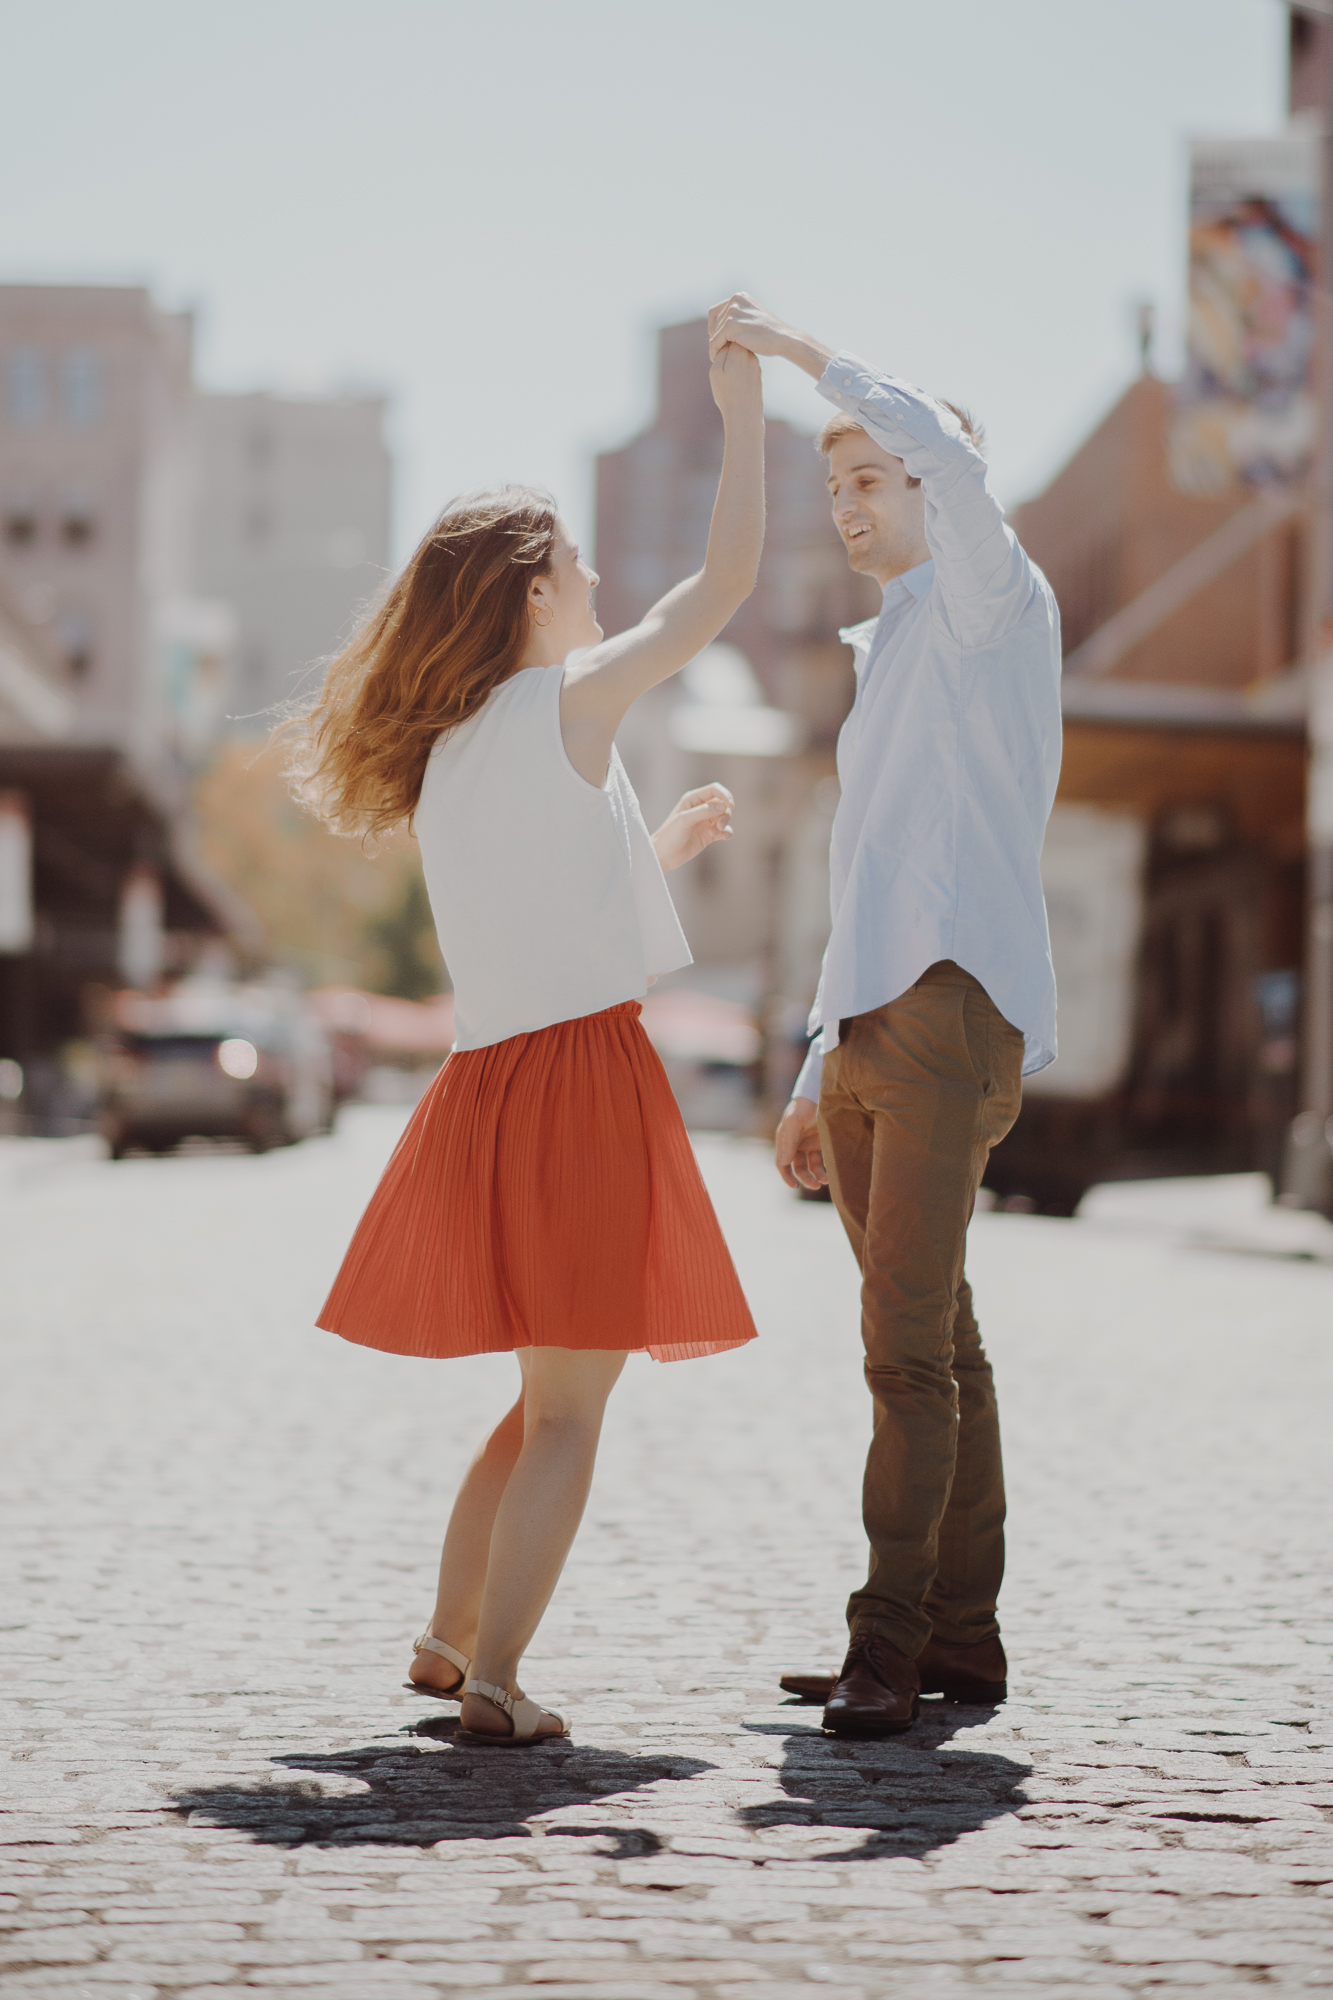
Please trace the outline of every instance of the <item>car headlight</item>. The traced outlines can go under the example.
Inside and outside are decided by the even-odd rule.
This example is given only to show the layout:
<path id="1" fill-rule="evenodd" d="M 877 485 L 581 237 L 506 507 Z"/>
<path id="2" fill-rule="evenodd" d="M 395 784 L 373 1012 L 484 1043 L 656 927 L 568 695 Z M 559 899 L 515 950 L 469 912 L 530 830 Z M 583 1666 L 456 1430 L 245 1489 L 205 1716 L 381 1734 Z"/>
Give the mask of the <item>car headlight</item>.
<path id="1" fill-rule="evenodd" d="M 236 1080 L 246 1080 L 254 1075 L 258 1065 L 258 1052 L 255 1046 L 247 1040 L 239 1038 L 229 1038 L 219 1044 L 216 1051 L 216 1060 L 223 1073 Z"/>

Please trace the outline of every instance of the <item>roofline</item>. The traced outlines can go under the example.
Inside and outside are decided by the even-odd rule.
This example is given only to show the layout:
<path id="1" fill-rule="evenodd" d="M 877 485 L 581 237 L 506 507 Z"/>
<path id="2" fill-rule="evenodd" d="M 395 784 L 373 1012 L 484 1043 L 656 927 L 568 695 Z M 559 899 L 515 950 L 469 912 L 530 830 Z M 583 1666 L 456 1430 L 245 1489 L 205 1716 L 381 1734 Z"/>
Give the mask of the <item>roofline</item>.
<path id="1" fill-rule="evenodd" d="M 1111 726 L 1254 735 L 1303 739 L 1307 730 L 1305 676 L 1297 669 L 1253 690 L 1232 690 L 1197 684 L 1179 684 L 1067 675 L 1061 685 L 1062 714 L 1067 722 L 1099 723 Z"/>

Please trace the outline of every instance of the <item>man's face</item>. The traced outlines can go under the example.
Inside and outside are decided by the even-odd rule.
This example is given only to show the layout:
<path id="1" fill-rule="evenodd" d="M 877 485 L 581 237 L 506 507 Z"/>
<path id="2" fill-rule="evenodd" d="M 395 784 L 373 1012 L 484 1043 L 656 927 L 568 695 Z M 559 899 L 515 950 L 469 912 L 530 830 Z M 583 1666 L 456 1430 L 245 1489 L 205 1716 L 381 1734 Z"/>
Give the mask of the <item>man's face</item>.
<path id="1" fill-rule="evenodd" d="M 924 542 L 924 495 L 920 486 L 909 487 L 903 462 L 884 451 L 863 432 L 857 430 L 836 439 L 828 456 L 828 487 L 832 504 L 833 518 L 846 547 L 850 566 L 884 584 L 928 557 Z"/>

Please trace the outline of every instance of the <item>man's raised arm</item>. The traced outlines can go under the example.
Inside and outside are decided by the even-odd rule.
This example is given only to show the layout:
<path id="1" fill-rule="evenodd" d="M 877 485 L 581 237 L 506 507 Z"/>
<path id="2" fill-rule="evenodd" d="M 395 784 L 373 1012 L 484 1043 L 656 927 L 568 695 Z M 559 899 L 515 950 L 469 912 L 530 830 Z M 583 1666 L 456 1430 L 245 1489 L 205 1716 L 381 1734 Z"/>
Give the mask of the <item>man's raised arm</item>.
<path id="1" fill-rule="evenodd" d="M 820 393 L 865 430 L 882 449 L 901 460 L 910 477 L 921 480 L 925 504 L 924 534 L 935 562 L 939 598 L 953 636 L 964 647 L 978 647 L 999 638 L 1019 620 L 1031 600 L 1033 573 L 987 483 L 985 462 L 953 412 L 910 384 L 872 369 L 852 355 L 837 353 L 787 325 L 740 293 L 718 311 L 711 338 L 714 344 L 729 340 L 760 355 L 784 357 L 816 379 Z"/>

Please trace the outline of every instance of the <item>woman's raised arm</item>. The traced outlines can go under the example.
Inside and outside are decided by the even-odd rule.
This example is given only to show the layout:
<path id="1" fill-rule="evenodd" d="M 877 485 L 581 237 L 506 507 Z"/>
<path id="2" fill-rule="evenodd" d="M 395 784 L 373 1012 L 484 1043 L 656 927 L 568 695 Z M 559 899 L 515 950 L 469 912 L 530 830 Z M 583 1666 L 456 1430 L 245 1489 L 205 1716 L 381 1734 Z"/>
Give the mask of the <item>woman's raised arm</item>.
<path id="1" fill-rule="evenodd" d="M 639 695 L 682 668 L 717 636 L 754 588 L 763 541 L 764 515 L 762 386 L 759 362 L 749 351 L 730 343 L 722 348 L 710 367 L 710 384 L 724 423 L 724 457 L 703 569 L 665 594 L 635 627 L 592 648 L 566 671 L 561 697 L 561 726 L 566 752 L 577 771 L 594 785 L 603 783 L 613 742 L 624 713 Z"/>

